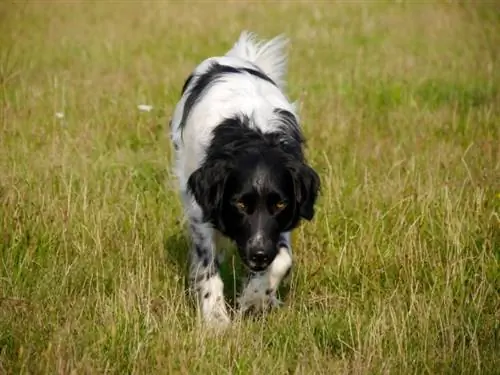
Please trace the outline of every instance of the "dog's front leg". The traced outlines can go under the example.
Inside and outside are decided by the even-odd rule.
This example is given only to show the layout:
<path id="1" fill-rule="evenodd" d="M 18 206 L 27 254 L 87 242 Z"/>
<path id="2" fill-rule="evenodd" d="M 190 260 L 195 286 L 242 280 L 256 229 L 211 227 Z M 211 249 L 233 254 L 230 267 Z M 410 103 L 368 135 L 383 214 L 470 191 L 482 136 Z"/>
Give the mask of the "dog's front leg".
<path id="1" fill-rule="evenodd" d="M 213 229 L 195 217 L 190 217 L 190 232 L 192 240 L 192 245 L 190 253 L 189 276 L 190 288 L 195 292 L 198 305 L 198 310 L 201 314 L 203 319 L 209 326 L 217 328 L 222 328 L 228 325 L 230 321 L 227 311 L 223 293 L 223 282 L 219 273 L 219 264 L 216 256 L 216 252 Z"/>
<path id="2" fill-rule="evenodd" d="M 276 296 L 276 292 L 281 282 L 290 271 L 292 266 L 292 256 L 291 249 L 290 232 L 281 234 L 278 246 L 278 253 L 276 257 L 265 271 L 250 274 L 246 285 L 243 290 L 242 294 L 238 301 L 241 312 L 245 312 L 251 310 L 255 312 L 264 311 L 271 307 L 278 307 L 281 303 Z"/>

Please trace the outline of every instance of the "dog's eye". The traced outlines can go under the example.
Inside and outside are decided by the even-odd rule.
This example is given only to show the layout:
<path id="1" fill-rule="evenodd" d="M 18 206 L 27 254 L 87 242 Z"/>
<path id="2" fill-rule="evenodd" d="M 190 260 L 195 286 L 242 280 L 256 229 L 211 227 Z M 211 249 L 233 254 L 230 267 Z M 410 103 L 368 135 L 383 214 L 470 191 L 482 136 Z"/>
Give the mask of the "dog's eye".
<path id="1" fill-rule="evenodd" d="M 279 202 L 275 204 L 275 208 L 278 210 L 282 210 L 287 206 L 287 202 L 283 201 L 279 201 Z"/>
<path id="2" fill-rule="evenodd" d="M 237 200 L 236 205 L 240 210 L 245 211 L 247 209 L 247 205 L 243 202 L 242 201 L 238 201 Z"/>

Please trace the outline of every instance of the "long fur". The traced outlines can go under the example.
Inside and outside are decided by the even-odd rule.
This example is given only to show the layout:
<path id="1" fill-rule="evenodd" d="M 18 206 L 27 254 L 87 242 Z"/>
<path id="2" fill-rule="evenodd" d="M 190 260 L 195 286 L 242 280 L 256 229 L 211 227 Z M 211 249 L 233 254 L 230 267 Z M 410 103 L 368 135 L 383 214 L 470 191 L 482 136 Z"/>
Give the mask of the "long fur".
<path id="1" fill-rule="evenodd" d="M 302 219 L 311 220 L 314 215 L 314 207 L 320 185 L 319 175 L 306 163 L 303 151 L 304 140 L 296 108 L 284 94 L 287 62 L 285 51 L 287 40 L 282 35 L 267 41 L 258 41 L 255 34 L 244 31 L 229 51 L 223 56 L 209 58 L 200 63 L 185 81 L 171 121 L 171 137 L 175 151 L 175 169 L 192 242 L 190 254 L 190 283 L 196 294 L 203 320 L 212 326 L 225 326 L 230 321 L 223 295 L 223 284 L 218 272 L 218 255 L 214 239 L 218 232 L 236 243 L 243 261 L 249 268 L 249 277 L 238 303 L 242 310 L 262 310 L 278 304 L 275 294 L 278 285 L 289 271 L 292 264 L 290 233 Z"/>
<path id="2" fill-rule="evenodd" d="M 266 42 L 258 41 L 255 34 L 247 31 L 243 31 L 231 50 L 227 52 L 226 56 L 232 56 L 246 60 L 255 64 L 278 85 L 280 89 L 285 90 L 287 65 L 287 59 L 285 49 L 288 43 L 288 39 L 284 35 L 280 35 Z"/>

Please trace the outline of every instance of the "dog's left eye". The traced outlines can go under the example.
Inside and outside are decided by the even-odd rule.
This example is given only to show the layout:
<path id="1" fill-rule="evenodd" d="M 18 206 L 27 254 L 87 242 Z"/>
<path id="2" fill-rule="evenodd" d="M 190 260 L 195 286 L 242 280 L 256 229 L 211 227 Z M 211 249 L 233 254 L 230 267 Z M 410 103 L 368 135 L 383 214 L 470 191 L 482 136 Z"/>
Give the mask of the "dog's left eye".
<path id="1" fill-rule="evenodd" d="M 277 210 L 282 210 L 287 206 L 287 202 L 283 201 L 280 201 L 275 204 L 276 211 Z"/>
<path id="2" fill-rule="evenodd" d="M 238 201 L 237 200 L 236 205 L 239 209 L 243 211 L 246 210 L 247 206 L 244 202 L 240 201 Z"/>

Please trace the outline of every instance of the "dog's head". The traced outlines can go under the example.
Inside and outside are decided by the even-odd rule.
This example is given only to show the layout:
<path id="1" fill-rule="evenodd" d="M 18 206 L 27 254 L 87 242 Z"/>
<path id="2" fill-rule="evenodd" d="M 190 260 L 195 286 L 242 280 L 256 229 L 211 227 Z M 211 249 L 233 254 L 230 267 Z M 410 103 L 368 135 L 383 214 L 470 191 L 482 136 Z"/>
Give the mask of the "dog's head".
<path id="1" fill-rule="evenodd" d="M 318 174 L 300 158 L 281 148 L 263 144 L 244 147 L 244 152 L 227 152 L 219 157 L 207 158 L 204 164 L 191 175 L 188 181 L 188 187 L 201 207 L 205 217 L 215 228 L 230 238 L 236 243 L 241 257 L 245 265 L 254 271 L 265 270 L 277 255 L 280 233 L 289 231 L 296 227 L 301 219 L 311 220 L 314 215 L 314 207 L 320 186 L 320 180 Z"/>

